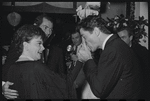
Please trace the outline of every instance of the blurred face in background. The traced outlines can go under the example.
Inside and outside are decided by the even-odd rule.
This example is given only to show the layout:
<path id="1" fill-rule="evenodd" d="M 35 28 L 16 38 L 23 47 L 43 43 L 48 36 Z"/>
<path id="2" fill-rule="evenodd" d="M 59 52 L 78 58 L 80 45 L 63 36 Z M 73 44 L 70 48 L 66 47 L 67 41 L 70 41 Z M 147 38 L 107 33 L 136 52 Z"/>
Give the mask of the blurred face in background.
<path id="1" fill-rule="evenodd" d="M 80 45 L 82 42 L 82 40 L 81 35 L 77 32 L 73 34 L 72 33 L 71 37 L 73 44 L 76 46 Z"/>
<path id="2" fill-rule="evenodd" d="M 119 32 L 118 33 L 119 37 L 127 44 L 130 46 L 131 44 L 132 38 L 134 37 L 130 36 L 129 35 L 127 30 L 123 30 Z"/>
<path id="3" fill-rule="evenodd" d="M 39 27 L 45 32 L 47 39 L 52 33 L 53 27 L 53 23 L 47 19 L 45 18 L 43 18 L 43 22 L 42 23 Z"/>

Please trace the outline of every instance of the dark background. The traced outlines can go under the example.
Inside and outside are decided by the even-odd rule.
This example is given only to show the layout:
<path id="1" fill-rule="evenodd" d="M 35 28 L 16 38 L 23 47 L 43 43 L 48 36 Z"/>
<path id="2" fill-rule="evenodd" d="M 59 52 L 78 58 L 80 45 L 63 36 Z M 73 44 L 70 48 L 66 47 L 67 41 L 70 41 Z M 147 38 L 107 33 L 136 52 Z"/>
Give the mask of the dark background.
<path id="1" fill-rule="evenodd" d="M 20 27 L 25 24 L 33 24 L 34 22 L 34 20 L 37 16 L 42 14 L 43 13 L 33 12 L 16 12 L 21 15 L 21 19 L 20 23 L 16 26 L 15 27 L 9 24 L 8 20 L 7 19 L 7 15 L 12 12 L 9 12 L 3 11 L 2 14 L 2 18 L 1 23 L 2 23 L 0 36 L 1 38 L 1 45 L 10 45 L 11 41 L 12 38 L 15 31 Z M 54 23 L 54 25 L 53 34 L 54 32 L 56 36 L 54 37 L 53 42 L 56 43 L 61 42 L 62 38 L 64 37 L 66 32 L 71 28 L 74 26 L 75 22 L 75 16 L 74 18 L 73 14 L 64 14 L 44 13 L 46 14 L 53 19 Z"/>

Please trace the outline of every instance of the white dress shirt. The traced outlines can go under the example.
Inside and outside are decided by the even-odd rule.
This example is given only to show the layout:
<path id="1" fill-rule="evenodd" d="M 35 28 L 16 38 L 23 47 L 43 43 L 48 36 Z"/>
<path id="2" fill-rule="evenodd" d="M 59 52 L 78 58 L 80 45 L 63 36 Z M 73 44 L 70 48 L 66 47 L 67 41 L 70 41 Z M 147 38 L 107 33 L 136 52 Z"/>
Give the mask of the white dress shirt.
<path id="1" fill-rule="evenodd" d="M 82 94 L 82 99 L 101 99 L 97 97 L 96 97 L 91 90 L 90 86 L 88 82 L 86 82 L 86 84 L 83 89 Z"/>

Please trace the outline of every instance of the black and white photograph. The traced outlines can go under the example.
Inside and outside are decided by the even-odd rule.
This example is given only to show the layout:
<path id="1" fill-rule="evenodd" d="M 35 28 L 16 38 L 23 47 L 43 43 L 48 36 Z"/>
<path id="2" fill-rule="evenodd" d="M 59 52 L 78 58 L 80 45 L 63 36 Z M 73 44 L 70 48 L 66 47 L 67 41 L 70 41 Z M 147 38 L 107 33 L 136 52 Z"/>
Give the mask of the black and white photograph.
<path id="1" fill-rule="evenodd" d="M 75 99 L 79 100 L 86 99 L 99 99 L 97 100 L 106 99 L 106 100 L 113 99 L 123 99 L 128 100 L 132 99 L 146 101 L 150 101 L 150 68 L 148 60 L 149 56 L 148 52 L 149 50 L 149 35 L 148 2 L 144 1 L 135 1 L 127 2 L 123 1 L 105 2 L 92 1 L 82 2 L 53 2 L 49 1 L 45 2 L 41 1 L 36 2 L 22 1 L 14 1 L 8 2 L 2 1 L 1 27 L 0 40 L 1 40 L 2 66 L 2 100 L 31 99 Z"/>

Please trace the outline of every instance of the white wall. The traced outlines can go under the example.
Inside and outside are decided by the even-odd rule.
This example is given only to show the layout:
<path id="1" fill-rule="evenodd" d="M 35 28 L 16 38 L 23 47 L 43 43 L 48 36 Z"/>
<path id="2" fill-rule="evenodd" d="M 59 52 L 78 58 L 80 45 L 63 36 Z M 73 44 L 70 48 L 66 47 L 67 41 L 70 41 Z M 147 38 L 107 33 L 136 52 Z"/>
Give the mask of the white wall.
<path id="1" fill-rule="evenodd" d="M 107 3 L 106 7 L 107 5 L 106 10 L 106 12 L 101 14 L 102 18 L 105 18 L 103 19 L 107 20 L 107 17 L 111 19 L 112 18 L 113 18 L 117 15 L 124 14 L 122 15 L 126 16 L 126 3 L 124 2 L 117 3 L 113 2 L 110 2 L 110 5 Z"/>
<path id="2" fill-rule="evenodd" d="M 138 19 L 139 15 L 140 17 L 143 16 L 144 16 L 144 19 L 148 19 L 149 21 L 148 16 L 148 2 L 135 2 L 135 19 Z M 150 48 L 148 47 L 149 45 L 148 46 L 149 42 L 148 36 L 149 38 L 148 29 L 148 28 L 149 27 L 145 26 L 146 34 L 147 32 L 148 37 L 146 37 L 146 43 L 145 43 L 141 40 L 145 39 L 143 38 L 139 41 L 142 41 L 140 43 L 141 45 L 146 47 L 148 49 Z"/>

